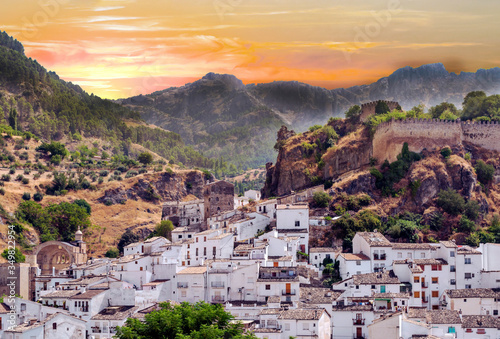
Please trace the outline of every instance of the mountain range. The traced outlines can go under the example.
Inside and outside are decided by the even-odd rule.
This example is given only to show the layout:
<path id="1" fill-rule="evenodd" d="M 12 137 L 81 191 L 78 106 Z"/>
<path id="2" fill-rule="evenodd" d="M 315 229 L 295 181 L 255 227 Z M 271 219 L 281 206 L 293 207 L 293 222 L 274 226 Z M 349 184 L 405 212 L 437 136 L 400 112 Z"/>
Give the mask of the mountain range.
<path id="1" fill-rule="evenodd" d="M 463 72 L 459 74 L 448 72 L 442 63 L 424 65 L 417 68 L 405 67 L 371 84 L 330 90 L 294 81 L 277 81 L 269 83 L 244 85 L 242 81 L 232 75 L 209 73 L 199 80 L 180 87 L 175 87 L 152 93 L 116 101 L 138 112 L 145 121 L 180 134 L 184 141 L 194 147 L 208 157 L 223 157 L 245 166 L 255 167 L 274 160 L 277 154 L 271 149 L 276 140 L 276 132 L 282 124 L 299 132 L 315 124 L 324 124 L 331 117 L 341 117 L 350 106 L 381 99 L 398 101 L 404 110 L 423 103 L 428 108 L 442 102 L 451 102 L 460 108 L 465 94 L 479 89 L 489 94 L 500 93 L 500 68 L 481 69 L 476 72 Z"/>

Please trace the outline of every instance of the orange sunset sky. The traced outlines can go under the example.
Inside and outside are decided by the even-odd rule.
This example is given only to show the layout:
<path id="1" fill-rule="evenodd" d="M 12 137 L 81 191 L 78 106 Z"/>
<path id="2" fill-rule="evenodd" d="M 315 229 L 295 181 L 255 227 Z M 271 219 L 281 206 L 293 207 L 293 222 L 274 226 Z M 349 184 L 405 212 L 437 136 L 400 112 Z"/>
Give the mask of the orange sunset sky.
<path id="1" fill-rule="evenodd" d="M 207 0 L 30 0 L 10 1 L 2 0 L 0 7 L 0 28 L 22 42 L 28 56 L 36 59 L 48 69 L 56 71 L 63 79 L 79 84 L 86 90 L 106 98 L 118 98 L 147 93 L 191 82 L 210 72 L 234 74 L 246 83 L 295 80 L 330 88 L 370 83 L 402 66 L 417 66 L 427 63 L 442 62 L 450 72 L 475 71 L 479 68 L 490 68 L 500 65 L 500 22 L 497 18 L 500 7 L 499 0 L 381 0 Z"/>

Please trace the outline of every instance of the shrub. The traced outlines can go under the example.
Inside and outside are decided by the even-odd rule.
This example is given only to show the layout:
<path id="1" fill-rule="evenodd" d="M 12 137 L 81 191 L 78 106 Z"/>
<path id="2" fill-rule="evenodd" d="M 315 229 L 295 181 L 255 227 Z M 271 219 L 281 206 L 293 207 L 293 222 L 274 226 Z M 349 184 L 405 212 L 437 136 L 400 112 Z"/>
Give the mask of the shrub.
<path id="1" fill-rule="evenodd" d="M 4 174 L 3 176 L 2 174 L 1 180 L 4 181 L 8 181 L 6 182 L 10 181 L 11 178 L 9 174 Z"/>
<path id="2" fill-rule="evenodd" d="M 474 222 L 470 220 L 464 215 L 463 215 L 460 220 L 459 223 L 459 230 L 462 232 L 470 233 L 470 232 L 474 231 L 476 226 Z"/>
<path id="3" fill-rule="evenodd" d="M 102 177 L 107 177 L 109 173 L 107 170 L 103 170 L 99 172 L 99 175 Z"/>
<path id="4" fill-rule="evenodd" d="M 484 161 L 480 160 L 476 163 L 475 169 L 479 182 L 486 186 L 493 180 L 493 178 L 495 170 L 493 166 L 486 164 Z"/>
<path id="5" fill-rule="evenodd" d="M 27 192 L 25 192 L 24 194 L 23 192 L 22 199 L 26 201 L 31 200 L 31 194 Z"/>
<path id="6" fill-rule="evenodd" d="M 42 193 L 40 192 L 36 192 L 33 197 L 34 201 L 38 202 L 42 201 L 43 197 L 44 197 Z"/>
<path id="7" fill-rule="evenodd" d="M 449 157 L 452 153 L 451 149 L 449 147 L 445 147 L 441 149 L 440 154 L 445 158 L 449 158 Z"/>
<path id="8" fill-rule="evenodd" d="M 24 173 L 25 175 L 29 175 L 31 172 L 31 170 L 27 168 L 25 170 L 24 168 Z"/>
<path id="9" fill-rule="evenodd" d="M 105 254 L 106 257 L 111 258 L 118 258 L 119 254 L 119 250 L 116 248 L 110 248 Z"/>
<path id="10" fill-rule="evenodd" d="M 9 174 L 11 174 L 11 175 L 15 174 L 15 170 L 16 169 L 12 168 L 9 170 Z"/>
<path id="11" fill-rule="evenodd" d="M 125 178 L 128 178 L 133 177 L 139 174 L 138 173 L 138 172 L 134 170 L 131 170 L 127 172 L 125 176 Z"/>
<path id="12" fill-rule="evenodd" d="M 331 201 L 331 197 L 328 193 L 324 192 L 316 192 L 313 194 L 313 198 L 314 204 L 318 207 L 328 207 L 329 202 Z"/>
<path id="13" fill-rule="evenodd" d="M 313 132 L 322 128 L 324 126 L 320 125 L 313 125 L 315 126 L 310 126 L 309 129 L 309 131 Z"/>
<path id="14" fill-rule="evenodd" d="M 457 192 L 450 188 L 446 190 L 441 190 L 438 195 L 437 204 L 440 207 L 446 212 L 451 215 L 457 215 L 463 212 L 465 207 L 465 202 L 462 196 Z"/>
<path id="15" fill-rule="evenodd" d="M 467 218 L 474 221 L 478 219 L 479 215 L 479 210 L 480 208 L 478 202 L 473 200 L 469 200 L 465 205 L 465 208 L 464 213 Z"/>
<path id="16" fill-rule="evenodd" d="M 147 169 L 145 168 L 140 168 L 138 172 L 140 174 L 142 174 L 147 173 Z"/>
<path id="17" fill-rule="evenodd" d="M 102 184 L 104 180 L 101 176 L 98 180 L 98 184 Z"/>
<path id="18" fill-rule="evenodd" d="M 445 219 L 442 213 L 438 212 L 433 212 L 435 213 L 430 214 L 428 224 L 431 230 L 438 231 L 442 228 L 443 224 Z"/>
<path id="19" fill-rule="evenodd" d="M 21 181 L 23 185 L 24 183 L 25 185 L 29 183 L 29 179 L 24 177 L 24 179 L 23 177 Z"/>
<path id="20" fill-rule="evenodd" d="M 137 160 L 143 164 L 148 164 L 152 162 L 153 161 L 153 157 L 151 153 L 147 152 L 144 152 L 140 154 L 139 155 L 137 159 Z"/>
<path id="21" fill-rule="evenodd" d="M 1 195 L 5 195 L 5 190 L 2 186 L 2 188 L 0 188 L 0 193 Z"/>

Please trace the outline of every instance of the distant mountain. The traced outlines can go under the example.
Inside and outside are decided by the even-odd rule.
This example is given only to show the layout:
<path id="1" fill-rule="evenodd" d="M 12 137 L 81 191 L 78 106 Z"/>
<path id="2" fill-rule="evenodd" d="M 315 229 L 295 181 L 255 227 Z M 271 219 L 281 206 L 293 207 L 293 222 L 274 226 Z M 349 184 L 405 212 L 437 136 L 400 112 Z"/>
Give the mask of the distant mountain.
<path id="1" fill-rule="evenodd" d="M 281 124 L 301 132 L 313 124 L 323 124 L 332 116 L 340 117 L 352 105 L 383 99 L 398 101 L 405 110 L 422 103 L 428 108 L 444 101 L 448 101 L 460 106 L 465 95 L 470 91 L 483 90 L 489 94 L 500 93 L 500 68 L 494 68 L 473 73 L 450 74 L 442 64 L 429 64 L 417 68 L 407 67 L 402 68 L 372 84 L 331 90 L 294 81 L 278 81 L 270 83 L 245 85 L 233 75 L 209 73 L 201 79 L 181 87 L 171 88 L 148 95 L 142 95 L 117 101 L 140 112 L 142 117 L 148 122 L 179 133 L 186 142 L 208 156 L 230 158 L 233 162 L 253 167 L 275 160 L 277 154 L 271 149 L 276 140 L 276 132 Z"/>

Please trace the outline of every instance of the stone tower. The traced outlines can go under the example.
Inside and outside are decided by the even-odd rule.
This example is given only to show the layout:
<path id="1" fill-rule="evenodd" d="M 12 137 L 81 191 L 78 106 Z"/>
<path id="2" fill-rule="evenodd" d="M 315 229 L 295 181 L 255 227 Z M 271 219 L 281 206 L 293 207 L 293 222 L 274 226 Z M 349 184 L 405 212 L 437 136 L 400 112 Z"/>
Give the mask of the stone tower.
<path id="1" fill-rule="evenodd" d="M 224 181 L 217 181 L 212 183 L 205 185 L 204 190 L 204 206 L 205 210 L 204 217 L 205 221 L 209 218 L 222 212 L 234 210 L 234 185 L 228 182 Z"/>

